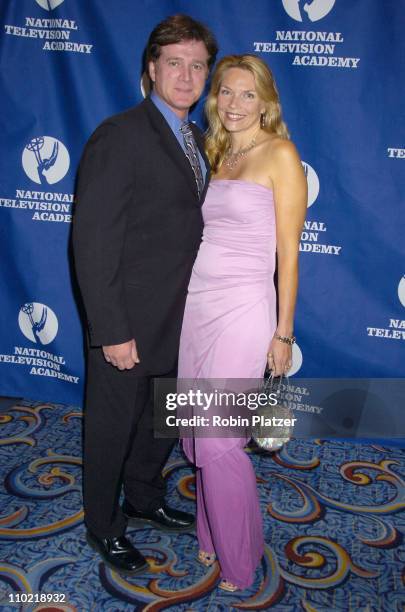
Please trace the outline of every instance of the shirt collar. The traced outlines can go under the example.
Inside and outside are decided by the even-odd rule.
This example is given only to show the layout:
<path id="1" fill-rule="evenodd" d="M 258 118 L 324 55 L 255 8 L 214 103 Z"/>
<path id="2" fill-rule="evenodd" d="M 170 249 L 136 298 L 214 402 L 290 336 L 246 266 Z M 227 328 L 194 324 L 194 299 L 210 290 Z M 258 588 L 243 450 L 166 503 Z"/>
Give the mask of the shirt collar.
<path id="1" fill-rule="evenodd" d="M 155 105 L 162 114 L 166 120 L 173 132 L 175 133 L 179 130 L 183 123 L 188 121 L 188 112 L 184 119 L 180 119 L 168 105 L 164 102 L 160 96 L 153 91 L 150 95 L 151 99 Z"/>

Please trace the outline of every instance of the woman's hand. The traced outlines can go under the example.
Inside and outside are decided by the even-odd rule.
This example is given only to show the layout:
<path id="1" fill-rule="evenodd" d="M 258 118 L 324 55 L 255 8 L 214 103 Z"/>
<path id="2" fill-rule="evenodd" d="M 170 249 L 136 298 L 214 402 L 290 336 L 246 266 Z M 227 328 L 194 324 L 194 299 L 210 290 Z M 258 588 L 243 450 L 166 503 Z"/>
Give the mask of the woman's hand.
<path id="1" fill-rule="evenodd" d="M 292 364 L 292 346 L 273 337 L 268 350 L 268 366 L 271 371 L 273 376 L 277 376 L 286 375 L 290 369 Z"/>

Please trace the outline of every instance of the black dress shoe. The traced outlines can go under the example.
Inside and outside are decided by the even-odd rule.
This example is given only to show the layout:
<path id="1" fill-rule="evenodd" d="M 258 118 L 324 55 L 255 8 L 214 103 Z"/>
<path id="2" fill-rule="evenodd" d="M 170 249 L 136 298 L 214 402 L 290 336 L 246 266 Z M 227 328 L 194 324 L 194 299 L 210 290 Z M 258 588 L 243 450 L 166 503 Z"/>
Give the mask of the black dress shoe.
<path id="1" fill-rule="evenodd" d="M 144 557 L 130 542 L 125 536 L 109 538 L 99 538 L 89 531 L 87 531 L 86 536 L 87 542 L 93 549 L 99 553 L 107 566 L 121 574 L 128 575 L 133 575 L 148 570 L 149 567 Z"/>
<path id="2" fill-rule="evenodd" d="M 157 528 L 165 531 L 178 532 L 185 532 L 190 531 L 194 528 L 195 522 L 195 517 L 191 514 L 171 508 L 163 504 L 160 508 L 148 511 L 142 511 L 135 509 L 126 499 L 122 507 L 124 515 L 126 516 L 130 525 L 133 526 L 144 524 L 150 524 Z"/>

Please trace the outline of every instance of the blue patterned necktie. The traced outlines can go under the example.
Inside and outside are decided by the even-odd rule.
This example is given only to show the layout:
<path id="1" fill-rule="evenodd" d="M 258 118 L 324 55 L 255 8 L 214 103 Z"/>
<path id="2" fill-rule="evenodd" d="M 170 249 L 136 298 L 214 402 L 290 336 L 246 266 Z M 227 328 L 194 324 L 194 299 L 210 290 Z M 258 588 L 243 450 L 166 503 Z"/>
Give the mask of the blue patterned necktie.
<path id="1" fill-rule="evenodd" d="M 184 142 L 185 148 L 185 152 L 194 173 L 195 178 L 198 192 L 198 196 L 200 196 L 203 190 L 204 185 L 204 181 L 201 168 L 199 159 L 197 146 L 189 123 L 185 122 L 180 128 L 181 133 L 182 131 Z"/>

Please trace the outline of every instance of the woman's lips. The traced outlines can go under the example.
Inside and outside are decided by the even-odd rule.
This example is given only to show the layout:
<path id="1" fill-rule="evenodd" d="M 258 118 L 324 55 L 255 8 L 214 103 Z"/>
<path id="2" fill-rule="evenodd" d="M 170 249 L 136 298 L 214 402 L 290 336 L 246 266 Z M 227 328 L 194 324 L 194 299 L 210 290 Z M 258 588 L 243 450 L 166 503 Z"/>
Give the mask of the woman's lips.
<path id="1" fill-rule="evenodd" d="M 244 115 L 243 115 L 236 113 L 226 112 L 225 114 L 228 119 L 232 121 L 236 121 L 240 120 L 244 118 Z"/>

